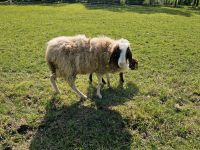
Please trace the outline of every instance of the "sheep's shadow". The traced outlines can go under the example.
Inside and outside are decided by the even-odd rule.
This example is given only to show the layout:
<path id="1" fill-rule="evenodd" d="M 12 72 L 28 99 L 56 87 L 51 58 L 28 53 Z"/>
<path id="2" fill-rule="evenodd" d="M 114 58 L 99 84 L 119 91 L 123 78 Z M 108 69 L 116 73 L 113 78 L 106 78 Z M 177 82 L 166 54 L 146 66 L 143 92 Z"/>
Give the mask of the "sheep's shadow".
<path id="1" fill-rule="evenodd" d="M 59 102 L 60 101 L 59 97 L 54 97 L 51 99 L 46 107 L 46 113 L 31 142 L 30 147 L 31 150 L 40 149 L 68 149 L 66 150 L 75 149 L 125 149 L 129 150 L 130 148 L 132 136 L 125 127 L 123 119 L 119 112 L 109 109 L 109 105 L 110 106 L 121 104 L 128 100 L 136 94 L 138 90 L 134 84 L 130 84 L 128 83 L 126 88 L 122 89 L 120 87 L 112 89 L 113 90 L 106 88 L 101 91 L 105 96 L 101 101 L 92 94 L 96 89 L 91 86 L 89 88 L 89 92 L 91 92 L 91 105 L 87 105 L 88 100 L 86 101 L 80 101 L 76 102 L 72 105 L 68 106 L 62 106 L 60 109 Z"/>

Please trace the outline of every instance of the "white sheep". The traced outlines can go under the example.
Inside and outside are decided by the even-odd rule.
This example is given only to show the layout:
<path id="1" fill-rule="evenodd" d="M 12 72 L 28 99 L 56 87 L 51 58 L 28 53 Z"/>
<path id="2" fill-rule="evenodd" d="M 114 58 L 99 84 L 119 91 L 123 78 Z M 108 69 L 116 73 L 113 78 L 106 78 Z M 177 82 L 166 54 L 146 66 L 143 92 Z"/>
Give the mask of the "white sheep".
<path id="1" fill-rule="evenodd" d="M 96 73 L 98 80 L 97 95 L 99 98 L 103 98 L 100 92 L 100 88 L 102 81 L 102 75 L 109 73 L 120 72 L 127 69 L 129 65 L 128 60 L 127 62 L 128 57 L 131 53 L 128 40 L 122 39 L 118 40 L 114 40 L 110 38 L 106 37 L 88 38 L 84 35 L 79 35 L 75 36 L 70 36 L 66 37 L 64 36 L 55 38 L 49 41 L 47 45 L 46 54 L 46 60 L 51 72 L 50 80 L 53 88 L 56 93 L 60 93 L 56 83 L 56 77 L 63 77 L 68 83 L 73 90 L 82 98 L 86 98 L 88 97 L 78 90 L 74 83 L 76 78 L 76 74 L 85 74 Z"/>

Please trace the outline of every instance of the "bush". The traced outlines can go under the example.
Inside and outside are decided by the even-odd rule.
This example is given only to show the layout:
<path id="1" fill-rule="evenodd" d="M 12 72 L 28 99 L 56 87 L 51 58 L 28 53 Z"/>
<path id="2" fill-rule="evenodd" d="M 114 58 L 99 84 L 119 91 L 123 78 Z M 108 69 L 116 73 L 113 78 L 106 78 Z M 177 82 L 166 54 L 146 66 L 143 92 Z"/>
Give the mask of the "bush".
<path id="1" fill-rule="evenodd" d="M 87 2 L 91 4 L 120 4 L 120 0 L 88 0 Z"/>
<path id="2" fill-rule="evenodd" d="M 129 5 L 142 5 L 144 2 L 144 0 L 126 0 L 126 2 L 125 3 Z"/>

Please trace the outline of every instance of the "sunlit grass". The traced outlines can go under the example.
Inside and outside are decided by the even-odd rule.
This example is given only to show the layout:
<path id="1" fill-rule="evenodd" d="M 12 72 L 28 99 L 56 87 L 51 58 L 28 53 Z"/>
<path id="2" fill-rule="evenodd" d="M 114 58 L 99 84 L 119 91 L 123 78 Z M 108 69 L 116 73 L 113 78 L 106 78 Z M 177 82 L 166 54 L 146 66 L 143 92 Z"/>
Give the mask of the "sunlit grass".
<path id="1" fill-rule="evenodd" d="M 69 5 L 0 6 L 0 144 L 0 149 L 10 147 L 17 149 L 65 149 L 184 149 L 198 149 L 200 145 L 200 77 L 200 18 L 199 11 L 194 11 L 187 8 L 178 8 L 132 6 L 110 7 L 100 6 L 96 7 L 77 4 Z M 44 59 L 45 43 L 53 37 L 64 35 L 75 35 L 78 34 L 85 34 L 90 37 L 105 35 L 115 38 L 126 38 L 130 41 L 134 57 L 139 60 L 139 70 L 125 73 L 125 80 L 124 89 L 118 87 L 118 74 L 111 75 L 112 90 L 105 86 L 102 90 L 103 97 L 102 101 L 95 97 L 95 90 L 96 82 L 91 86 L 88 81 L 88 76 L 78 76 L 76 83 L 79 88 L 90 97 L 86 101 L 80 102 L 78 98 L 71 90 L 64 80 L 59 79 L 58 84 L 63 94 L 57 96 L 53 96 L 49 78 L 49 71 Z M 29 125 L 21 132 L 22 125 Z"/>

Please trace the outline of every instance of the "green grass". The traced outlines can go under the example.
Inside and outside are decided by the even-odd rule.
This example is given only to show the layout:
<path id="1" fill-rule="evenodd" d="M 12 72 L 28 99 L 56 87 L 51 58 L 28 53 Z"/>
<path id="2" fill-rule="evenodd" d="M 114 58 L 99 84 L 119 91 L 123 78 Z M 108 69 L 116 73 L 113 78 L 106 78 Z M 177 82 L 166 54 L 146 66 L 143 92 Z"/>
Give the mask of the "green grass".
<path id="1" fill-rule="evenodd" d="M 200 26 L 200 12 L 186 8 L 148 7 L 137 6 L 127 7 L 105 7 L 101 6 L 95 7 L 78 4 L 54 5 L 0 6 L 0 149 L 12 147 L 17 150 L 26 149 L 82 149 L 86 150 L 91 149 L 103 150 L 108 149 L 200 149 Z M 58 97 L 53 95 L 49 79 L 49 71 L 44 59 L 45 43 L 53 37 L 64 35 L 75 35 L 84 34 L 91 37 L 99 35 L 106 35 L 115 38 L 127 38 L 131 43 L 134 55 L 139 61 L 139 69 L 135 71 L 130 71 L 125 74 L 125 83 L 123 89 L 118 86 L 118 74 L 111 75 L 112 90 L 105 86 L 102 90 L 103 100 L 98 100 L 95 95 L 96 78 L 94 85 L 89 85 L 88 76 L 78 76 L 76 83 L 79 89 L 89 96 L 88 100 L 80 102 L 78 98 L 71 90 L 64 80 L 59 79 L 58 84 L 62 92 Z"/>

